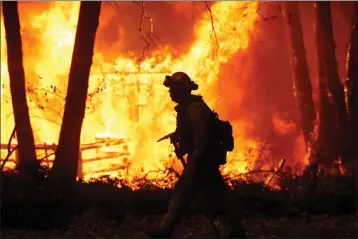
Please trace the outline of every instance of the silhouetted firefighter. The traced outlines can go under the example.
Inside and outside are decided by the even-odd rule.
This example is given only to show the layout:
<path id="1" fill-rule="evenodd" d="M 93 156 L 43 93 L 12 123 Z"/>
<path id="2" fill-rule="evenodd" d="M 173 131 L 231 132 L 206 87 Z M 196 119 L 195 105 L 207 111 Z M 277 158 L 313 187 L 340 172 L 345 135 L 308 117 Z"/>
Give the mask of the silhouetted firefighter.
<path id="1" fill-rule="evenodd" d="M 203 100 L 201 96 L 191 94 L 191 90 L 198 90 L 198 85 L 191 80 L 188 75 L 182 72 L 177 72 L 170 76 L 166 76 L 164 85 L 169 88 L 170 98 L 178 104 L 175 108 L 177 115 L 177 126 L 175 132 L 167 136 L 170 138 L 175 147 L 175 152 L 177 156 L 184 164 L 184 169 L 174 188 L 167 212 L 159 227 L 151 233 L 152 238 L 159 238 L 170 237 L 174 227 L 178 224 L 190 205 L 194 198 L 201 192 L 205 193 L 210 206 L 219 206 L 229 218 L 228 222 L 229 232 L 229 237 L 241 238 L 245 238 L 245 232 L 241 224 L 241 220 L 239 211 L 219 170 L 219 166 L 226 163 L 226 152 L 234 149 L 234 141 L 232 135 L 232 128 L 229 122 L 219 120 L 217 114 L 212 111 Z M 188 154 L 187 163 L 184 162 L 183 155 Z"/>

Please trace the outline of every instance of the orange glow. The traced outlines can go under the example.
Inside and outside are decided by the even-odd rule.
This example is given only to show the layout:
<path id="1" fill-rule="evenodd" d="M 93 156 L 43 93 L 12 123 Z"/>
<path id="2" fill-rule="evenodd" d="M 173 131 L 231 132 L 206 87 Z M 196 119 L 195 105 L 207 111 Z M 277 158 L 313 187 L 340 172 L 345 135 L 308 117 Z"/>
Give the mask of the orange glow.
<path id="1" fill-rule="evenodd" d="M 95 50 L 89 83 L 86 114 L 83 125 L 81 143 L 85 147 L 96 142 L 102 144 L 101 148 L 93 148 L 82 151 L 82 170 L 85 178 L 97 177 L 106 173 L 124 180 L 134 188 L 139 187 L 133 184 L 136 179 L 144 177 L 163 187 L 171 186 L 175 180 L 166 169 L 173 164 L 173 168 L 180 172 L 181 168 L 180 163 L 170 156 L 172 149 L 168 142 L 156 143 L 157 139 L 175 130 L 174 105 L 168 96 L 167 89 L 161 85 L 165 75 L 178 71 L 186 71 L 200 86 L 198 93 L 204 96 L 209 106 L 214 108 L 218 100 L 218 88 L 220 65 L 226 63 L 237 52 L 245 52 L 250 46 L 250 40 L 255 28 L 255 22 L 258 18 L 257 10 L 259 2 L 218 2 L 212 6 L 212 13 L 215 17 L 215 28 L 219 49 L 217 46 L 210 19 L 209 13 L 205 12 L 195 24 L 195 38 L 188 52 L 177 60 L 171 53 L 176 51 L 168 46 L 162 46 L 138 64 L 138 59 L 118 55 L 116 59 L 110 61 L 106 59 L 106 52 Z M 52 144 L 58 142 L 61 119 L 63 112 L 64 102 L 76 30 L 80 2 L 53 2 L 46 11 L 26 13 L 20 10 L 20 21 L 33 31 L 36 38 L 35 48 L 27 43 L 23 32 L 24 59 L 27 83 L 30 90 L 27 94 L 32 126 L 37 144 Z M 245 132 L 245 127 L 251 123 L 243 121 L 233 122 L 236 144 L 235 151 L 230 153 L 227 165 L 222 168 L 223 175 L 233 176 L 247 172 L 253 167 L 250 163 L 256 160 L 258 154 L 247 153 L 249 148 L 260 148 L 261 142 L 248 136 Z M 9 104 L 1 104 L 1 142 L 6 144 L 14 125 L 13 120 L 6 59 L 6 46 L 3 22 L 1 20 L 1 100 L 8 100 Z M 277 129 L 285 135 L 295 129 L 295 125 L 282 123 L 277 117 L 272 120 Z M 86 159 L 101 158 L 96 160 L 86 162 Z M 108 23 L 100 21 L 100 25 Z"/>

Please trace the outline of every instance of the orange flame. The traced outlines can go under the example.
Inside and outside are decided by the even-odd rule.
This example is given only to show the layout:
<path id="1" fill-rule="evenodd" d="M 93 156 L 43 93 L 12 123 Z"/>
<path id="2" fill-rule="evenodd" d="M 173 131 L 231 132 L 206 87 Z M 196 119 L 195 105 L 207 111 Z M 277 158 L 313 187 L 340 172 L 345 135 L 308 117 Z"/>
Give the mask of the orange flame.
<path id="1" fill-rule="evenodd" d="M 81 139 L 81 145 L 90 149 L 82 151 L 82 170 L 85 178 L 97 177 L 106 173 L 123 179 L 135 188 L 134 179 L 146 175 L 149 180 L 160 180 L 160 186 L 171 186 L 174 179 L 169 177 L 167 169 L 173 160 L 169 143 L 156 143 L 157 139 L 175 129 L 175 118 L 173 114 L 173 106 L 162 83 L 163 77 L 176 71 L 185 71 L 200 84 L 199 94 L 203 95 L 209 106 L 214 107 L 220 101 L 218 91 L 219 75 L 221 64 L 228 62 L 231 57 L 238 52 L 244 52 L 250 47 L 250 40 L 258 17 L 257 10 L 258 2 L 218 2 L 212 6 L 211 12 L 215 19 L 215 34 L 212 33 L 212 24 L 209 12 L 205 12 L 195 26 L 195 39 L 187 53 L 178 59 L 171 53 L 176 51 L 168 46 L 163 46 L 138 64 L 138 60 L 133 57 L 118 56 L 114 61 L 107 61 L 105 52 L 95 51 L 89 82 L 89 93 L 87 101 L 86 116 L 84 120 Z M 80 2 L 52 2 L 47 11 L 36 13 L 22 11 L 20 3 L 20 18 L 22 27 L 31 30 L 36 37 L 36 43 L 27 42 L 28 34 L 22 31 L 26 77 L 29 90 L 28 97 L 31 121 L 37 144 L 47 143 L 48 144 L 57 143 L 64 104 L 69 70 L 74 42 Z M 224 174 L 232 177 L 246 172 L 252 168 L 247 162 L 254 162 L 258 156 L 246 153 L 248 148 L 258 148 L 259 142 L 245 134 L 245 126 L 250 122 L 233 122 L 237 145 L 235 151 L 229 154 L 228 163 L 221 169 Z M 3 21 L 1 21 L 1 100 L 10 100 L 9 81 L 6 62 L 6 46 Z M 5 143 L 10 135 L 13 125 L 11 104 L 1 104 L 1 142 Z M 275 123 L 283 132 L 292 130 L 292 125 L 279 125 L 276 119 Z M 100 148 L 90 148 L 95 141 L 103 146 Z M 181 167 L 177 161 L 172 166 L 180 172 Z M 100 24 L 107 24 L 108 19 L 101 16 Z M 87 160 L 95 157 L 99 160 Z"/>

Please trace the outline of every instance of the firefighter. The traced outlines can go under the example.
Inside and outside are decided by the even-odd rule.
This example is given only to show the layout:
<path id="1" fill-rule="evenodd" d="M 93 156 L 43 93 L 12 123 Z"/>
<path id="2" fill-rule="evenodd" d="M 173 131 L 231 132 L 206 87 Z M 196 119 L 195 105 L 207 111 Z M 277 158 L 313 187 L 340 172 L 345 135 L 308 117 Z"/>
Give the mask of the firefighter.
<path id="1" fill-rule="evenodd" d="M 219 209 L 223 210 L 228 217 L 225 224 L 228 231 L 228 238 L 245 238 L 245 232 L 241 223 L 241 219 L 237 204 L 234 200 L 219 170 L 219 165 L 215 157 L 214 147 L 212 144 L 214 135 L 212 135 L 212 112 L 206 104 L 201 96 L 191 94 L 192 91 L 198 89 L 198 84 L 192 81 L 186 73 L 182 72 L 177 72 L 170 76 L 166 76 L 163 85 L 168 87 L 171 100 L 177 103 L 175 110 L 177 113 L 177 125 L 175 133 L 179 139 L 179 154 L 183 155 L 188 153 L 187 163 L 180 177 L 174 187 L 167 212 L 160 224 L 158 228 L 150 232 L 152 238 L 170 238 L 174 228 L 181 220 L 193 200 L 202 191 L 211 206 L 219 205 Z"/>

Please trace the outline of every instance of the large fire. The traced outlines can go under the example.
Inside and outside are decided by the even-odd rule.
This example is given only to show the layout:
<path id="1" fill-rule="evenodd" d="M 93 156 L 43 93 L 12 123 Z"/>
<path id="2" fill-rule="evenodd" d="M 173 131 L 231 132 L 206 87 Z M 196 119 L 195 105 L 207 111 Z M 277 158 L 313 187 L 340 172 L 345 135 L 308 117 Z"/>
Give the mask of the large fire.
<path id="1" fill-rule="evenodd" d="M 219 2 L 212 5 L 211 11 L 205 11 L 195 24 L 195 39 L 187 53 L 179 57 L 175 56 L 176 51 L 169 46 L 162 45 L 155 51 L 140 61 L 138 57 L 118 53 L 117 58 L 108 60 L 108 56 L 114 53 L 100 51 L 96 48 L 91 72 L 85 121 L 83 125 L 81 141 L 82 149 L 82 173 L 85 178 L 96 177 L 106 174 L 120 178 L 131 184 L 138 178 L 146 176 L 148 180 L 161 182 L 161 186 L 171 186 L 173 182 L 168 175 L 168 168 L 173 167 L 176 171 L 181 171 L 181 165 L 172 156 L 169 142 L 156 143 L 157 139 L 175 129 L 175 117 L 173 113 L 174 104 L 169 99 L 166 88 L 162 86 L 163 77 L 176 71 L 185 71 L 200 84 L 198 93 L 203 95 L 209 105 L 220 112 L 220 98 L 219 75 L 221 65 L 229 61 L 234 54 L 247 51 L 250 47 L 250 39 L 254 38 L 255 23 L 258 18 L 257 10 L 259 2 Z M 56 144 L 58 139 L 73 48 L 80 2 L 53 2 L 48 9 L 41 11 L 31 10 L 28 5 L 20 8 L 20 18 L 22 29 L 24 60 L 28 92 L 27 93 L 31 121 L 37 145 L 44 144 Z M 260 153 L 248 149 L 259 149 L 263 143 L 247 134 L 246 129 L 250 122 L 241 120 L 232 122 L 237 143 L 234 152 L 230 153 L 227 165 L 222 168 L 222 172 L 229 177 L 235 177 L 251 170 Z M 6 145 L 14 125 L 10 96 L 4 25 L 1 21 L 1 142 Z M 294 124 L 285 123 L 275 116 L 272 122 L 282 134 L 296 129 Z M 302 139 L 298 138 L 297 143 L 298 156 L 304 156 Z M 102 13 L 99 25 L 108 23 L 108 19 Z M 42 152 L 37 151 L 39 159 L 44 156 Z M 211 21 L 214 15 L 214 27 Z M 21 8 L 29 8 L 26 12 Z"/>

